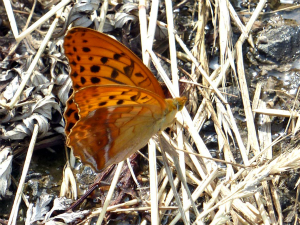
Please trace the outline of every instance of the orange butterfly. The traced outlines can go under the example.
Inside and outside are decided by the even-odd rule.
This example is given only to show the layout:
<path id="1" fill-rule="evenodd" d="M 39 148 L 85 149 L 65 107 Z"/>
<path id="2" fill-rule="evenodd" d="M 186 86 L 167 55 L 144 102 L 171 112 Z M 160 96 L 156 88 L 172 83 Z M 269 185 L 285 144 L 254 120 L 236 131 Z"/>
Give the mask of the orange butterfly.
<path id="1" fill-rule="evenodd" d="M 122 161 L 139 149 L 145 146 L 150 138 L 156 133 L 171 124 L 177 112 L 182 109 L 186 101 L 185 97 L 170 99 L 165 99 L 162 89 L 155 77 L 136 55 L 123 45 L 106 35 L 87 28 L 72 28 L 65 37 L 64 42 L 65 53 L 69 61 L 71 69 L 70 76 L 73 82 L 73 93 L 67 103 L 67 108 L 64 115 L 66 124 L 67 145 L 73 149 L 75 156 L 79 156 L 84 163 L 88 163 L 98 171 L 110 165 Z"/>

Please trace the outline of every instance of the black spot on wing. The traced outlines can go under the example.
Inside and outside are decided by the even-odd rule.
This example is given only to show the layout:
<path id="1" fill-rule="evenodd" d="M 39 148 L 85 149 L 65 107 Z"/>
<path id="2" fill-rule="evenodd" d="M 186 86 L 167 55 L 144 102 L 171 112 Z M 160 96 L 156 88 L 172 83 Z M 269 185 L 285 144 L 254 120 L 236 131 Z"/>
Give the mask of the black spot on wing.
<path id="1" fill-rule="evenodd" d="M 114 68 L 111 74 L 111 78 L 115 79 L 117 76 L 118 78 L 119 72 L 115 69 Z"/>
<path id="2" fill-rule="evenodd" d="M 131 78 L 134 68 L 134 63 L 131 59 L 131 65 L 127 66 L 123 68 L 124 72 L 127 77 Z"/>
<path id="3" fill-rule="evenodd" d="M 83 47 L 82 50 L 84 52 L 90 52 L 92 50 L 88 47 Z"/>
<path id="4" fill-rule="evenodd" d="M 77 84 L 75 84 L 74 87 L 75 89 L 79 89 L 81 86 Z"/>
<path id="5" fill-rule="evenodd" d="M 77 111 L 74 115 L 75 120 L 78 121 L 79 119 L 79 115 Z"/>
<path id="6" fill-rule="evenodd" d="M 134 95 L 129 98 L 133 101 L 136 101 L 138 99 L 138 95 Z"/>
<path id="7" fill-rule="evenodd" d="M 102 106 L 103 106 L 107 104 L 107 102 L 101 102 L 97 105 Z"/>
<path id="8" fill-rule="evenodd" d="M 100 71 L 100 66 L 94 65 L 92 67 L 91 65 L 90 71 L 94 73 L 96 73 Z"/>
<path id="9" fill-rule="evenodd" d="M 86 79 L 83 77 L 80 78 L 82 84 L 84 85 L 86 83 Z"/>
<path id="10" fill-rule="evenodd" d="M 117 105 L 120 105 L 124 103 L 124 100 L 119 100 L 118 102 L 117 100 Z"/>
<path id="11" fill-rule="evenodd" d="M 78 73 L 76 71 L 70 76 L 73 76 L 75 79 L 78 75 Z"/>
<path id="12" fill-rule="evenodd" d="M 108 59 L 107 57 L 103 57 L 102 56 L 101 61 L 103 64 L 107 63 Z"/>
<path id="13" fill-rule="evenodd" d="M 73 127 L 74 127 L 75 123 L 69 123 L 67 127 L 66 128 L 66 129 L 69 133 Z"/>
<path id="14" fill-rule="evenodd" d="M 75 110 L 73 109 L 68 109 L 65 114 L 66 114 L 67 117 L 70 117 L 73 112 L 75 112 Z"/>
<path id="15" fill-rule="evenodd" d="M 93 77 L 92 76 L 91 81 L 93 84 L 97 84 L 101 81 L 100 78 L 96 77 Z"/>
<path id="16" fill-rule="evenodd" d="M 115 60 L 119 60 L 121 57 L 121 55 L 116 53 L 116 55 L 115 53 L 113 57 Z"/>
<path id="17" fill-rule="evenodd" d="M 135 73 L 135 76 L 138 77 L 145 77 L 140 73 Z"/>
<path id="18" fill-rule="evenodd" d="M 67 102 L 69 105 L 73 103 L 73 98 L 70 98 Z"/>

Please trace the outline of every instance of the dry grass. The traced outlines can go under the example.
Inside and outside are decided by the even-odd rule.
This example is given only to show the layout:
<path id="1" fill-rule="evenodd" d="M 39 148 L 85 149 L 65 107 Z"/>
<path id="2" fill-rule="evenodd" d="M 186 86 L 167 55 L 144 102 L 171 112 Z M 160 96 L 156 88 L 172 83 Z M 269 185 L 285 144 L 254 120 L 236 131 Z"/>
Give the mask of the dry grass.
<path id="1" fill-rule="evenodd" d="M 106 212 L 122 213 L 151 212 L 151 224 L 162 224 L 163 216 L 169 216 L 169 224 L 176 224 L 180 219 L 186 224 L 204 224 L 206 220 L 211 224 L 283 224 L 284 218 L 279 198 L 278 183 L 281 174 L 300 169 L 300 148 L 296 145 L 290 145 L 278 156 L 272 155 L 272 146 L 286 139 L 289 135 L 284 135 L 275 140 L 271 140 L 271 129 L 270 116 L 291 117 L 290 129 L 294 128 L 290 133 L 295 134 L 299 128 L 298 113 L 290 111 L 267 109 L 266 104 L 260 99 L 262 84 L 257 84 L 253 100 L 250 96 L 247 84 L 242 49 L 245 41 L 252 45 L 251 29 L 266 4 L 266 0 L 260 1 L 246 25 L 242 22 L 229 1 L 198 1 L 198 21 L 194 23 L 195 39 L 195 45 L 190 51 L 174 28 L 172 2 L 168 0 L 164 2 L 166 7 L 167 24 L 157 20 L 159 1 L 152 1 L 151 10 L 148 17 L 144 0 L 139 2 L 139 16 L 143 61 L 147 66 L 151 60 L 174 98 L 179 96 L 179 71 L 177 62 L 178 46 L 185 52 L 179 52 L 192 64 L 191 73 L 186 79 L 188 83 L 189 111 L 185 108 L 177 116 L 177 122 L 173 129 L 172 136 L 164 132 L 160 135 L 160 142 L 156 139 L 149 141 L 149 191 L 145 197 L 136 178 L 137 191 L 144 198 L 131 200 L 127 202 L 113 206 L 109 206 L 119 176 L 122 171 L 123 162 L 119 164 L 114 177 L 103 208 L 96 209 L 87 217 L 86 222 L 91 218 L 99 215 L 98 224 L 102 223 Z M 17 48 L 19 42 L 56 13 L 57 18 L 53 22 L 34 59 L 23 77 L 20 85 L 10 102 L 1 102 L 2 107 L 8 111 L 13 109 L 17 105 L 26 84 L 30 78 L 58 22 L 58 18 L 62 13 L 61 7 L 67 5 L 70 1 L 62 1 L 43 17 L 24 31 L 19 36 L 17 26 L 14 22 L 14 12 L 10 10 L 10 1 L 4 0 L 16 42 L 11 51 Z M 233 115 L 224 90 L 230 72 L 233 76 L 241 94 L 246 118 L 246 127 L 248 135 L 246 141 L 242 138 L 241 131 Z M 156 28 L 168 29 L 171 81 L 165 72 L 157 56 L 152 49 Z M 210 18 L 218 36 L 214 41 L 219 41 L 220 51 L 220 67 L 211 72 L 206 51 L 205 27 Z M 224 153 L 224 161 L 212 159 L 212 155 L 199 134 L 204 124 L 208 119 L 212 121 L 217 135 L 219 151 Z M 23 186 L 26 173 L 24 169 L 8 224 L 15 224 Z M 68 165 L 63 175 L 62 195 L 66 196 L 71 185 L 74 181 Z M 117 3 L 105 0 L 102 7 L 99 22 L 99 31 L 103 30 L 108 5 Z M 232 26 L 240 31 L 241 35 L 234 46 L 232 42 Z M 236 154 L 232 139 L 235 143 L 244 164 L 239 165 L 234 157 Z M 259 125 L 254 121 L 257 114 L 263 115 L 264 123 Z M 147 218 L 141 217 L 141 224 L 147 224 Z M 199 104 L 197 92 L 201 94 L 203 100 Z M 294 207 L 294 214 L 297 215 L 298 200 Z M 161 152 L 162 158 L 156 155 L 157 148 Z M 157 162 L 163 162 L 163 166 L 158 169 Z M 73 197 L 77 195 L 75 190 L 70 191 Z M 298 199 L 299 181 L 297 187 L 297 195 L 294 199 Z M 31 145 L 35 145 L 35 139 L 33 135 Z M 52 90 L 53 86 L 49 88 L 49 95 Z M 220 164 L 227 166 L 222 168 Z M 199 202 L 200 196 L 203 202 Z"/>

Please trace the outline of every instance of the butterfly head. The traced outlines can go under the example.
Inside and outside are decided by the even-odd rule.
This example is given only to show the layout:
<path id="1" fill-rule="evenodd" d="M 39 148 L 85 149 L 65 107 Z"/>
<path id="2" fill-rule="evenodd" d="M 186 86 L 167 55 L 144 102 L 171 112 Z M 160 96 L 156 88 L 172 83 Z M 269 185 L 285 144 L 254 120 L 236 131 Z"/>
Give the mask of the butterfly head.
<path id="1" fill-rule="evenodd" d="M 185 97 L 177 97 L 179 98 L 174 98 L 173 101 L 177 108 L 177 111 L 181 111 L 185 105 L 185 104 L 187 100 L 187 98 Z"/>
<path id="2" fill-rule="evenodd" d="M 166 128 L 172 124 L 176 115 L 177 112 L 182 110 L 187 100 L 187 98 L 185 97 L 177 97 L 179 98 L 170 99 L 166 99 L 167 108 L 163 122 L 160 130 L 162 130 Z"/>

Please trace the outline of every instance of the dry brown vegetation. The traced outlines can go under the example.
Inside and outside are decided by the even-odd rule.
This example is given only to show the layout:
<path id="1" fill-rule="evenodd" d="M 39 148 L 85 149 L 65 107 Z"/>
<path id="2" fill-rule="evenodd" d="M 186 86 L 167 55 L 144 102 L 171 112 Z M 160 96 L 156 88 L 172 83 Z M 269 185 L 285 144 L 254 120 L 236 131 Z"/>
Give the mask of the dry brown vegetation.
<path id="1" fill-rule="evenodd" d="M 299 183 L 297 174 L 300 164 L 298 105 L 298 93 L 294 96 L 289 95 L 289 108 L 274 109 L 260 97 L 266 93 L 266 81 L 262 80 L 249 87 L 248 72 L 245 68 L 245 46 L 255 47 L 252 34 L 261 24 L 259 18 L 266 8 L 266 0 L 262 0 L 242 12 L 237 12 L 230 1 L 218 0 L 214 1 L 150 2 L 125 3 L 121 6 L 117 2 L 105 0 L 99 7 L 99 1 L 73 4 L 68 0 L 57 2 L 34 1 L 22 3 L 4 0 L 5 6 L 0 8 L 8 15 L 2 27 L 0 93 L 1 137 L 0 194 L 3 203 L 14 200 L 14 204 L 7 209 L 9 216 L 2 215 L 3 224 L 13 224 L 17 221 L 35 224 L 39 221 L 48 224 L 87 223 L 93 220 L 105 224 L 114 220 L 122 220 L 132 224 L 297 224 Z M 28 189 L 29 167 L 32 174 L 39 170 L 30 163 L 34 148 L 49 148 L 62 144 L 64 131 L 63 112 L 72 85 L 68 76 L 68 64 L 62 49 L 63 35 L 70 23 L 74 26 L 90 26 L 101 31 L 117 34 L 136 52 L 140 52 L 145 64 L 153 63 L 159 77 L 164 83 L 173 97 L 186 94 L 189 104 L 177 115 L 176 125 L 149 141 L 148 152 L 143 150 L 146 160 L 137 157 L 123 162 L 114 168 L 110 178 L 105 179 L 110 183 L 109 190 L 103 189 L 96 198 L 100 199 L 101 204 L 83 206 L 72 211 L 62 212 L 83 192 L 73 173 L 79 174 L 87 170 L 74 168 L 74 159 L 69 159 L 60 175 L 63 179 L 55 184 L 45 184 L 45 175 L 38 188 Z M 19 180 L 14 182 L 16 188 L 10 188 L 13 159 L 28 148 L 26 158 Z M 245 121 L 240 122 L 233 113 L 234 106 L 229 97 L 241 98 Z M 205 133 L 204 128 L 208 122 L 211 124 L 216 152 L 211 149 L 203 139 Z M 272 136 L 273 118 L 286 118 L 281 125 L 285 131 Z M 212 70 L 209 61 L 214 53 L 220 64 Z M 25 202 L 27 215 L 22 218 L 19 207 L 21 201 Z M 48 192 L 58 186 L 61 191 L 59 196 Z M 234 87 L 239 95 L 228 93 L 228 87 Z M 187 16 L 177 14 L 177 9 L 186 10 Z M 150 165 L 139 165 L 136 158 Z M 281 10 L 297 10 L 295 6 Z M 279 150 L 274 156 L 274 145 Z M 160 45 L 164 40 L 168 40 L 164 45 Z M 137 47 L 140 40 L 141 50 Z M 26 193 L 23 194 L 24 182 Z M 44 194 L 43 188 L 49 189 Z"/>

